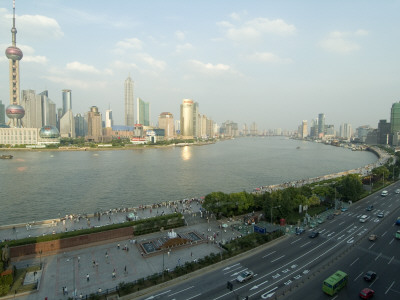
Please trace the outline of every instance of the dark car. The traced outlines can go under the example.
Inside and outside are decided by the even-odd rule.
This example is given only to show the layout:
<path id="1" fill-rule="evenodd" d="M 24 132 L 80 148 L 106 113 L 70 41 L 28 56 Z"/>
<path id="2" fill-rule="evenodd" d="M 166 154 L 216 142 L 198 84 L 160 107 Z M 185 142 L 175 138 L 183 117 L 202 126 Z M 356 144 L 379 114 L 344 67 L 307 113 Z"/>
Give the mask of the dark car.
<path id="1" fill-rule="evenodd" d="M 368 211 L 372 211 L 374 209 L 373 205 L 369 205 L 366 209 Z"/>
<path id="2" fill-rule="evenodd" d="M 305 229 L 300 227 L 299 227 L 297 228 L 296 229 L 296 235 L 299 235 L 305 232 Z"/>
<path id="3" fill-rule="evenodd" d="M 327 218 L 329 220 L 330 220 L 334 219 L 334 215 L 330 214 L 332 215 L 328 215 Z"/>
<path id="4" fill-rule="evenodd" d="M 319 232 L 313 232 L 308 236 L 311 238 L 316 238 L 319 234 Z"/>
<path id="5" fill-rule="evenodd" d="M 374 294 L 374 290 L 373 290 L 369 288 L 364 288 L 359 294 L 359 296 L 363 299 L 368 299 L 372 298 Z"/>
<path id="6" fill-rule="evenodd" d="M 367 281 L 372 281 L 376 278 L 377 274 L 376 273 L 372 271 L 368 271 L 364 276 L 364 279 Z"/>

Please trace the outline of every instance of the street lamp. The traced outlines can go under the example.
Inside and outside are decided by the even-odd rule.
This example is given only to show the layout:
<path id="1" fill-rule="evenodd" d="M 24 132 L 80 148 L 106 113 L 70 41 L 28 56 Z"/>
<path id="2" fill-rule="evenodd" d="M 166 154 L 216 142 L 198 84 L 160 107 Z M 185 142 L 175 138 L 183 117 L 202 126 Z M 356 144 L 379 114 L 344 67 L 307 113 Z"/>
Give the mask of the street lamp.
<path id="1" fill-rule="evenodd" d="M 164 282 L 164 271 L 165 273 L 164 258 L 165 252 L 166 252 L 164 248 L 163 253 L 163 257 L 162 272 L 162 279 Z M 169 249 L 167 253 L 168 255 L 169 257 L 170 251 Z"/>

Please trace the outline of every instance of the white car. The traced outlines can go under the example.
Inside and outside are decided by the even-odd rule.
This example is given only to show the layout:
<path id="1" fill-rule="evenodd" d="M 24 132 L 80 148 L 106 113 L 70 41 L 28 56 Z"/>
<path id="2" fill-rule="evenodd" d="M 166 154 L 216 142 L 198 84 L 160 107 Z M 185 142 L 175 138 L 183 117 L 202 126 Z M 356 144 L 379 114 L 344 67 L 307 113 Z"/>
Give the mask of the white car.
<path id="1" fill-rule="evenodd" d="M 241 273 L 236 279 L 237 281 L 241 283 L 246 281 L 254 277 L 254 273 L 251 271 L 245 271 Z"/>
<path id="2" fill-rule="evenodd" d="M 366 215 L 362 215 L 359 220 L 362 224 L 363 223 L 367 221 L 368 216 Z"/>
<path id="3" fill-rule="evenodd" d="M 400 189 L 396 189 L 395 192 L 396 194 L 400 194 Z"/>
<path id="4" fill-rule="evenodd" d="M 388 192 L 389 191 L 385 190 L 381 192 L 381 196 L 382 196 L 384 197 L 388 195 Z"/>

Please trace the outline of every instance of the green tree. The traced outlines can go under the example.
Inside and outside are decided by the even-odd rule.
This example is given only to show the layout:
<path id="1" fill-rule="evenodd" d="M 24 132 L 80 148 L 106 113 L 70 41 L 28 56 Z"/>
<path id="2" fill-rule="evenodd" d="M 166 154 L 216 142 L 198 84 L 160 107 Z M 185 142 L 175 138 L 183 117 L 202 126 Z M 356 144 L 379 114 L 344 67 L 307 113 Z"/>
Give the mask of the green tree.
<path id="1" fill-rule="evenodd" d="M 339 192 L 342 196 L 342 200 L 348 201 L 350 200 L 354 202 L 355 201 L 359 200 L 360 197 L 363 191 L 363 187 L 361 179 L 359 175 L 357 174 L 349 174 L 349 175 L 342 177 L 338 183 L 337 188 Z"/>

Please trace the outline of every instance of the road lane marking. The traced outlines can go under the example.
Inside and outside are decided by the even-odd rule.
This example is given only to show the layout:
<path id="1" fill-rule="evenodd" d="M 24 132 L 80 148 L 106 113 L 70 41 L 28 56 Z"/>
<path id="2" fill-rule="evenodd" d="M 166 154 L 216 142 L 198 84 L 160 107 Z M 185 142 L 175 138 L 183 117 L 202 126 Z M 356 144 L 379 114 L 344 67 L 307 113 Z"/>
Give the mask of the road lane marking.
<path id="1" fill-rule="evenodd" d="M 342 236 L 338 237 L 338 240 L 342 239 L 345 235 L 340 235 Z"/>
<path id="2" fill-rule="evenodd" d="M 238 266 L 233 269 L 227 272 L 226 272 L 222 274 L 226 275 L 239 269 L 243 267 L 242 266 Z"/>
<path id="3" fill-rule="evenodd" d="M 391 263 L 394 258 L 394 256 L 393 256 L 388 263 L 389 265 Z"/>
<path id="4" fill-rule="evenodd" d="M 354 280 L 354 283 L 363 273 L 362 271 Z"/>
<path id="5" fill-rule="evenodd" d="M 385 234 L 386 236 L 387 231 L 385 231 L 382 235 L 382 238 Z"/>
<path id="6" fill-rule="evenodd" d="M 231 269 L 231 268 L 236 266 L 239 265 L 240 265 L 240 263 L 236 263 L 238 264 L 235 264 L 231 266 L 224 268 L 223 271 L 225 271 Z"/>
<path id="7" fill-rule="evenodd" d="M 272 297 L 275 293 L 274 290 L 275 290 L 279 287 L 276 287 L 267 292 L 261 295 L 262 298 L 265 299 Z"/>
<path id="8" fill-rule="evenodd" d="M 187 300 L 188 300 L 192 299 L 201 295 L 201 293 L 198 294 L 186 299 Z"/>
<path id="9" fill-rule="evenodd" d="M 263 258 L 264 258 L 275 253 L 277 251 L 274 251 L 262 257 Z"/>
<path id="10" fill-rule="evenodd" d="M 168 295 L 168 297 L 170 297 L 177 294 L 185 291 L 194 287 L 195 286 L 190 286 L 192 287 L 189 287 L 180 291 L 176 292 L 172 294 Z"/>
<path id="11" fill-rule="evenodd" d="M 371 249 L 375 244 L 374 242 L 368 249 Z"/>
<path id="12" fill-rule="evenodd" d="M 172 290 L 167 290 L 169 291 L 166 291 L 156 295 L 148 297 L 147 299 L 146 297 L 146 300 L 150 300 L 155 298 L 159 296 L 170 292 Z"/>
<path id="13" fill-rule="evenodd" d="M 345 223 L 344 221 L 340 223 L 339 222 L 339 226 Z"/>
<path id="14" fill-rule="evenodd" d="M 248 270 L 248 268 L 244 268 L 246 269 L 243 269 L 240 271 L 234 273 L 229 276 L 236 276 L 247 270 Z"/>
<path id="15" fill-rule="evenodd" d="M 251 290 L 256 289 L 260 286 L 268 282 L 268 280 L 265 281 L 259 284 L 254 286 L 251 288 L 249 289 Z"/>
<path id="16" fill-rule="evenodd" d="M 282 255 L 282 256 L 275 259 L 270 262 L 272 263 L 286 256 L 284 255 Z"/>
<path id="17" fill-rule="evenodd" d="M 298 239 L 290 243 L 291 244 L 293 244 L 301 240 L 301 238 Z M 263 256 L 263 258 L 264 258 L 264 257 Z"/>
<path id="18" fill-rule="evenodd" d="M 379 254 L 375 259 L 376 262 L 377 260 L 382 254 L 383 253 L 379 253 Z"/>
<path id="19" fill-rule="evenodd" d="M 389 243 L 390 246 L 393 242 L 394 240 L 394 237 Z"/>
<path id="20" fill-rule="evenodd" d="M 390 289 L 391 289 L 395 282 L 394 280 L 391 285 L 389 287 L 385 293 L 385 296 L 387 294 Z"/>
<path id="21" fill-rule="evenodd" d="M 351 267 L 353 264 L 359 260 L 359 258 L 357 258 L 353 261 L 354 262 L 350 264 Z"/>
<path id="22" fill-rule="evenodd" d="M 301 248 L 309 244 L 310 243 L 312 242 L 310 241 L 306 243 L 299 247 Z"/>

